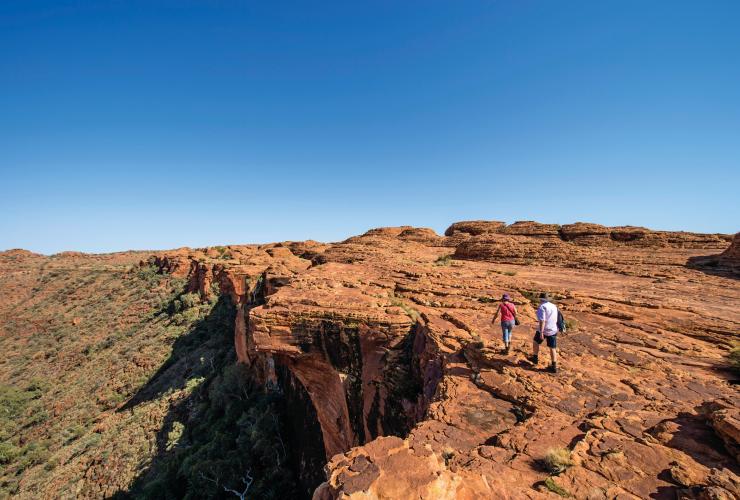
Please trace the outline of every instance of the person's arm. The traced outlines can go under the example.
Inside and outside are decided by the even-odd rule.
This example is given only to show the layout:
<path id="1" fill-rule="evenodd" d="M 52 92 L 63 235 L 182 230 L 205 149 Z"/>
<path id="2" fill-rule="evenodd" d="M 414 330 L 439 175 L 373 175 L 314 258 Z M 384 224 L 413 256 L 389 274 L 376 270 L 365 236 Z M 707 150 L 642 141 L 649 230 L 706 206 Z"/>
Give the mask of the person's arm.
<path id="1" fill-rule="evenodd" d="M 541 306 L 537 309 L 536 316 L 538 320 L 538 330 L 543 337 L 544 335 L 545 315 L 545 311 L 544 311 L 542 306 Z"/>
<path id="2" fill-rule="evenodd" d="M 493 317 L 492 322 L 493 323 L 495 324 L 495 322 L 499 314 L 501 307 L 500 303 Z"/>

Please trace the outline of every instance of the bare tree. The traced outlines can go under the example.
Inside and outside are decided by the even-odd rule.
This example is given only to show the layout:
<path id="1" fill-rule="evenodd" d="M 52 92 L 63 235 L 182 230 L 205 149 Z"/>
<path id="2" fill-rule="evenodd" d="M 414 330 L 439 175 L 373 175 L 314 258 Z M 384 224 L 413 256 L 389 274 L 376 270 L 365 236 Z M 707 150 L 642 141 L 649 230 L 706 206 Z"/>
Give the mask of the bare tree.
<path id="1" fill-rule="evenodd" d="M 280 426 L 276 416 L 273 412 L 272 416 L 273 422 L 275 426 L 276 432 L 276 436 L 282 449 L 282 459 L 284 460 L 287 456 L 287 452 L 283 441 L 281 435 L 280 430 Z M 280 459 L 277 464 L 280 465 Z"/>
<path id="2" fill-rule="evenodd" d="M 251 470 L 247 470 L 245 474 L 241 479 L 242 482 L 245 486 L 244 490 L 241 492 L 235 490 L 227 487 L 226 486 L 222 486 L 225 491 L 233 493 L 236 496 L 241 500 L 246 500 L 246 496 L 249 489 L 254 479 L 251 475 Z"/>
<path id="3" fill-rule="evenodd" d="M 211 478 L 200 472 L 200 476 L 205 480 L 214 483 L 217 487 L 220 485 L 220 481 L 217 475 L 215 478 Z"/>

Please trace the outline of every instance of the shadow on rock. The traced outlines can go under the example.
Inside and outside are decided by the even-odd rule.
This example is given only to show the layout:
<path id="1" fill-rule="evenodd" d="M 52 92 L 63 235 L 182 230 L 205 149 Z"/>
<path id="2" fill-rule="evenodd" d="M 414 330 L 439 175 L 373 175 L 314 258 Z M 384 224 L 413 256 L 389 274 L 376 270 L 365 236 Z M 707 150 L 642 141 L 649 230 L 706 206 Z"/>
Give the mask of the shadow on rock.
<path id="1" fill-rule="evenodd" d="M 737 461 L 727 452 L 724 442 L 717 434 L 707 420 L 705 405 L 701 405 L 696 408 L 697 414 L 686 412 L 679 413 L 675 418 L 662 421 L 647 431 L 664 445 L 681 451 L 692 457 L 697 462 L 709 468 L 726 468 L 736 473 L 740 472 Z"/>
<path id="2" fill-rule="evenodd" d="M 731 279 L 740 280 L 740 274 L 731 267 L 723 262 L 723 254 L 714 254 L 716 255 L 690 257 L 686 263 L 686 267 L 700 271 L 706 274 Z"/>
<path id="3" fill-rule="evenodd" d="M 225 296 L 219 298 L 207 316 L 195 322 L 189 332 L 177 338 L 174 343 L 169 357 L 143 387 L 138 390 L 117 412 L 123 412 L 131 409 L 142 403 L 156 399 L 168 392 L 184 388 L 188 381 L 212 374 L 216 367 L 222 365 L 227 354 L 223 347 L 233 343 L 234 308 L 229 298 Z M 172 310 L 172 304 L 168 304 L 159 314 Z"/>
<path id="4" fill-rule="evenodd" d="M 237 363 L 233 342 L 235 309 L 228 297 L 221 296 L 206 316 L 194 323 L 190 331 L 174 342 L 171 355 L 149 381 L 118 412 L 135 411 L 138 406 L 183 389 L 185 396 L 171 404 L 156 437 L 156 451 L 152 460 L 136 479 L 128 491 L 118 493 L 112 498 L 207 499 L 244 497 L 251 498 L 306 498 L 298 487 L 292 464 L 291 450 L 283 438 L 285 408 L 283 395 L 256 385 L 249 367 Z"/>

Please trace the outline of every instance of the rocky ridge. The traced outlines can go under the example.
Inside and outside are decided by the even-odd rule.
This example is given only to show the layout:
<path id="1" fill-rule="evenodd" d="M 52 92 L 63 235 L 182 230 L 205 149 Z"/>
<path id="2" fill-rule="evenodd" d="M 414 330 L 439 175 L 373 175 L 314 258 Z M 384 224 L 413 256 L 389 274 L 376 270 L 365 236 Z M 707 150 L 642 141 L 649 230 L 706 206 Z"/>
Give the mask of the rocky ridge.
<path id="1" fill-rule="evenodd" d="M 474 221 L 453 224 L 442 236 L 421 227 L 380 228 L 332 245 L 310 242 L 221 247 L 161 253 L 151 260 L 161 271 L 187 277 L 190 289 L 206 297 L 216 289 L 230 295 L 237 307 L 235 346 L 239 358 L 264 385 L 281 390 L 296 418 L 286 435 L 299 454 L 299 477 L 316 498 L 543 498 L 557 494 L 579 498 L 737 498 L 738 494 L 738 396 L 725 356 L 739 335 L 737 264 L 737 236 L 692 234 L 580 223 L 568 225 Z M 540 289 L 550 291 L 575 327 L 562 338 L 562 373 L 548 375 L 526 361 L 534 320 L 533 298 Z M 502 292 L 511 292 L 524 324 L 515 330 L 513 354 L 506 356 L 497 351 L 498 327 L 489 323 Z M 545 457 L 552 448 L 567 448 L 571 463 L 557 475 L 546 469 Z M 704 255 L 719 252 L 724 268 L 702 268 Z"/>

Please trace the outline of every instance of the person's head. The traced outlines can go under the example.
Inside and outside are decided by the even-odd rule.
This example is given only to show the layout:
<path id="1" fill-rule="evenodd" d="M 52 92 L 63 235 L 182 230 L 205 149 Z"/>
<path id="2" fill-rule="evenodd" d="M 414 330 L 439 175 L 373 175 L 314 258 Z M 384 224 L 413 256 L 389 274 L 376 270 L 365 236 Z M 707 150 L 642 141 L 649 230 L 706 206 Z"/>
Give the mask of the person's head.
<path id="1" fill-rule="evenodd" d="M 550 301 L 550 295 L 546 292 L 542 292 L 539 297 L 541 303 L 548 302 Z"/>
<path id="2" fill-rule="evenodd" d="M 509 294 L 508 293 L 504 293 L 501 300 L 504 302 L 512 301 L 511 300 L 511 298 Z"/>

